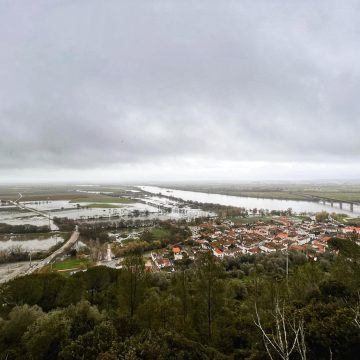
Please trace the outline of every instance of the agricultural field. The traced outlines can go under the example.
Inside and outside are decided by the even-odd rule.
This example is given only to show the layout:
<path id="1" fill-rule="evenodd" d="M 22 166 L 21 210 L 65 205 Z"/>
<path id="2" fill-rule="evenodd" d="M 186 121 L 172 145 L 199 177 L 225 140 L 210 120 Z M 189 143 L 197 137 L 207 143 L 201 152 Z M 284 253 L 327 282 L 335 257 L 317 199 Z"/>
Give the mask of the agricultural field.
<path id="1" fill-rule="evenodd" d="M 87 195 L 89 196 L 76 198 L 71 200 L 70 203 L 96 203 L 109 204 L 113 203 L 126 204 L 133 203 L 136 201 L 135 200 L 128 198 L 109 196 L 98 194 L 89 194 Z"/>
<path id="2" fill-rule="evenodd" d="M 41 226 L 48 225 L 53 230 L 57 230 L 56 225 L 50 220 L 54 217 L 76 219 L 82 220 L 125 216 L 131 216 L 132 212 L 137 211 L 141 213 L 145 211 L 156 213 L 157 209 L 147 205 L 138 202 L 134 197 L 141 197 L 143 193 L 130 187 L 123 187 L 115 186 L 111 187 L 73 185 L 75 186 L 54 186 L 50 187 L 36 186 L 27 186 L 0 187 L 0 223 L 4 223 L 14 225 L 25 225 L 27 224 Z M 15 202 L 20 205 L 16 206 Z"/>
<path id="3" fill-rule="evenodd" d="M 355 226 L 360 227 L 360 217 L 356 217 L 358 218 L 346 218 L 342 219 L 342 223 L 346 225 Z"/>
<path id="4" fill-rule="evenodd" d="M 92 204 L 87 204 L 86 207 L 89 208 L 120 208 L 121 206 L 113 204 L 103 203 L 90 203 Z"/>
<path id="5" fill-rule="evenodd" d="M 228 184 L 216 184 L 180 185 L 169 184 L 165 186 L 174 189 L 218 194 L 225 195 L 238 196 L 269 199 L 290 200 L 306 200 L 304 201 L 314 200 L 311 196 L 342 201 L 360 202 L 360 183 L 347 183 L 297 183 L 266 184 L 258 183 Z"/>
<path id="6" fill-rule="evenodd" d="M 18 186 L 10 186 L 0 185 L 0 200 L 7 201 L 16 201 L 21 193 L 21 201 L 44 201 L 49 200 L 53 201 L 64 200 L 72 201 L 99 202 L 100 200 L 93 201 L 94 198 L 98 199 L 105 196 L 106 200 L 100 202 L 106 202 L 114 197 L 118 197 L 139 195 L 134 187 L 128 186 L 103 186 L 87 185 L 89 186 L 77 185 L 49 186 L 24 186 L 26 185 Z"/>

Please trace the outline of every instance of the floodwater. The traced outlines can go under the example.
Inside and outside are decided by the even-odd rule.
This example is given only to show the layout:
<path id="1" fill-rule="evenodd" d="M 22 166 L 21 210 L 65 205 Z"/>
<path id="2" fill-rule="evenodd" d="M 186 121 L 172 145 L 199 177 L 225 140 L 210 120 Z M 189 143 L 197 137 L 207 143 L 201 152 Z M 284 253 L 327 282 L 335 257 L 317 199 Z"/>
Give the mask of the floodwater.
<path id="1" fill-rule="evenodd" d="M 55 235 L 50 235 L 46 238 L 41 238 L 25 240 L 19 240 L 19 237 L 14 235 L 13 237 L 8 240 L 0 240 L 0 251 L 8 250 L 15 247 L 17 248 L 20 247 L 22 251 L 45 251 L 49 249 L 56 244 L 65 241 L 62 237 Z"/>
<path id="2" fill-rule="evenodd" d="M 268 199 L 234 196 L 198 192 L 179 190 L 175 190 L 167 188 L 152 186 L 140 186 L 139 188 L 149 193 L 158 194 L 175 197 L 187 201 L 195 201 L 203 203 L 211 203 L 229 206 L 242 207 L 247 209 L 251 209 L 255 208 L 259 209 L 278 210 L 286 210 L 290 207 L 293 212 L 300 213 L 304 212 L 309 213 L 314 213 L 323 211 L 339 213 L 343 213 L 353 217 L 360 215 L 360 207 L 354 205 L 354 210 L 352 213 L 348 204 L 343 204 L 343 209 L 340 209 L 339 204 L 334 203 L 333 207 L 329 204 L 324 204 L 319 202 L 286 200 Z"/>
<path id="3" fill-rule="evenodd" d="M 23 210 L 17 209 L 13 210 L 6 211 L 0 211 L 0 223 L 5 223 L 11 225 L 22 225 L 29 224 L 37 226 L 44 226 L 49 225 L 49 221 L 47 217 L 35 214 L 34 212 Z"/>
<path id="4" fill-rule="evenodd" d="M 85 207 L 93 203 L 82 202 L 79 208 L 76 203 L 72 203 L 68 200 L 50 201 L 20 202 L 21 206 L 26 206 L 27 210 L 13 207 L 0 212 L 0 223 L 6 223 L 12 225 L 21 225 L 28 224 L 40 226 L 49 225 L 52 230 L 59 230 L 53 222 L 52 218 L 56 217 L 77 220 L 94 220 L 116 218 L 126 219 L 131 218 L 142 220 L 157 219 L 162 220 L 203 217 L 211 214 L 198 209 L 193 209 L 189 207 L 179 207 L 178 201 L 172 201 L 165 198 L 154 196 L 147 196 L 144 198 L 135 199 L 138 193 L 134 193 L 133 199 L 138 202 L 125 204 L 121 203 L 107 203 L 117 207 L 111 208 L 99 208 Z M 135 218 L 134 211 L 139 212 Z"/>
<path id="5" fill-rule="evenodd" d="M 44 212 L 48 211 L 66 209 L 72 209 L 77 207 L 77 203 L 72 203 L 67 200 L 60 200 L 52 201 L 48 200 L 50 201 L 39 201 L 25 202 L 21 202 L 21 204 L 27 207 L 40 211 L 44 211 Z"/>

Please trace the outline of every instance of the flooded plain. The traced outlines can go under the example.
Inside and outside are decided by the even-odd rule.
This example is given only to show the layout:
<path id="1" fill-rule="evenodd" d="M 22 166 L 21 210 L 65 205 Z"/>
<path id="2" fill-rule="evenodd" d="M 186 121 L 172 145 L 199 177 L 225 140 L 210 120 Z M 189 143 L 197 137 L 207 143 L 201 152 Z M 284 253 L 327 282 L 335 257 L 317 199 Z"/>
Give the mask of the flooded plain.
<path id="1" fill-rule="evenodd" d="M 0 235 L 0 251 L 5 251 L 11 249 L 20 249 L 25 252 L 28 251 L 44 251 L 48 250 L 52 247 L 64 241 L 64 237 L 54 234 L 43 235 L 25 234 L 19 235 L 6 235 L 8 236 Z"/>
<path id="2" fill-rule="evenodd" d="M 180 190 L 175 190 L 167 188 L 152 186 L 140 186 L 139 188 L 147 192 L 154 194 L 159 194 L 181 199 L 187 201 L 194 201 L 204 203 L 212 203 L 222 205 L 240 207 L 251 209 L 255 208 L 259 209 L 278 210 L 284 211 L 290 208 L 297 213 L 315 213 L 323 211 L 347 214 L 352 217 L 360 215 L 360 207 L 355 205 L 354 206 L 354 210 L 352 213 L 348 204 L 343 204 L 343 209 L 340 208 L 339 204 L 334 203 L 334 206 L 313 201 L 304 201 L 286 200 L 268 199 L 247 197 L 223 195 L 218 194 L 197 192 Z"/>

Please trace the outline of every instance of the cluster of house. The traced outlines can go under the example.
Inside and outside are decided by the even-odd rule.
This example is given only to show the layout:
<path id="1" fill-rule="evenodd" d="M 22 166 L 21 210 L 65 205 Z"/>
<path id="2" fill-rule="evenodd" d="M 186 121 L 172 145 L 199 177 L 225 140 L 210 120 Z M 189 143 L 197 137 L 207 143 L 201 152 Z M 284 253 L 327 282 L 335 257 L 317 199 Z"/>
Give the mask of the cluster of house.
<path id="1" fill-rule="evenodd" d="M 344 226 L 335 222 L 317 223 L 314 217 L 309 220 L 296 219 L 285 217 L 278 217 L 271 223 L 258 222 L 251 224 L 235 224 L 230 221 L 219 222 L 211 220 L 200 225 L 192 228 L 192 238 L 171 248 L 151 252 L 153 270 L 173 269 L 175 261 L 185 258 L 195 259 L 198 252 L 211 251 L 215 257 L 221 258 L 228 257 L 234 257 L 244 254 L 272 253 L 278 251 L 296 251 L 301 252 L 312 258 L 329 250 L 329 242 L 333 237 L 344 238 L 351 234 L 360 235 L 360 227 Z"/>

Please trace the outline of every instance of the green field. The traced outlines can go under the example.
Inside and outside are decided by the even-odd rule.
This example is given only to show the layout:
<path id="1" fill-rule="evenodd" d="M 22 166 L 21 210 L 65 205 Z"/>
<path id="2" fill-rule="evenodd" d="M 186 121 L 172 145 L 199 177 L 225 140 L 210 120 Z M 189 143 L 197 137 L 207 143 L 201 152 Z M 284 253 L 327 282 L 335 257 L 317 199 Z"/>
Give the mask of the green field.
<path id="1" fill-rule="evenodd" d="M 342 223 L 343 222 L 346 225 L 356 226 L 360 226 L 360 217 L 356 218 L 347 218 L 343 219 Z"/>
<path id="2" fill-rule="evenodd" d="M 169 236 L 169 231 L 165 229 L 161 228 L 154 228 L 150 230 L 151 234 L 153 235 L 154 239 L 159 240 L 166 238 Z"/>
<path id="3" fill-rule="evenodd" d="M 88 202 L 97 204 L 102 203 L 117 203 L 126 204 L 135 202 L 131 199 L 127 198 L 115 197 L 103 195 L 90 194 L 89 196 L 72 199 L 70 202 L 73 203 L 79 203 Z"/>
<path id="4" fill-rule="evenodd" d="M 52 265 L 52 269 L 55 270 L 59 270 L 63 271 L 68 270 L 83 268 L 86 269 L 91 263 L 90 261 L 86 259 L 70 258 L 59 262 L 57 262 Z"/>
<path id="5" fill-rule="evenodd" d="M 5 201 L 9 200 L 13 201 L 19 199 L 19 193 L 23 194 L 22 195 L 21 201 L 46 201 L 67 200 L 71 200 L 74 202 L 104 202 L 121 202 L 125 203 L 129 202 L 128 196 L 131 197 L 135 194 L 130 191 L 135 189 L 134 187 L 126 186 L 96 186 L 95 188 L 92 186 L 86 186 L 68 185 L 59 186 L 51 185 L 45 186 L 47 185 L 24 185 L 12 186 L 0 185 L 0 199 Z M 105 194 L 95 194 L 90 192 L 95 191 L 104 193 L 108 192 L 112 192 L 114 196 L 108 196 Z M 142 196 L 139 192 L 136 196 Z M 97 200 L 100 198 L 106 198 L 103 200 Z M 83 192 L 79 192 L 80 189 Z"/>
<path id="6" fill-rule="evenodd" d="M 91 208 L 120 208 L 121 206 L 116 205 L 112 204 L 100 203 L 94 203 L 86 205 L 86 207 Z"/>

